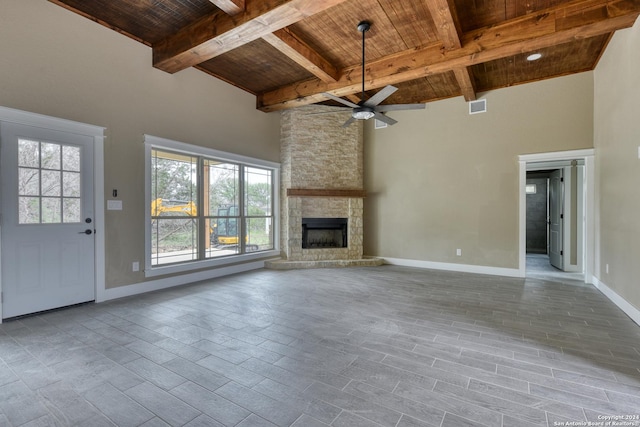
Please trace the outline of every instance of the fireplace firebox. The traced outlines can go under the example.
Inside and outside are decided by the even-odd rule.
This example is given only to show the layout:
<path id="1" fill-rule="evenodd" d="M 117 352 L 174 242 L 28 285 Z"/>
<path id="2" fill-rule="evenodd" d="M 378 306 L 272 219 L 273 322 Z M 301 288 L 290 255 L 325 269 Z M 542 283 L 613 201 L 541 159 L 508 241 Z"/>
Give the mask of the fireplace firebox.
<path id="1" fill-rule="evenodd" d="M 348 248 L 348 218 L 302 218 L 302 249 L 309 249 L 336 248 Z"/>

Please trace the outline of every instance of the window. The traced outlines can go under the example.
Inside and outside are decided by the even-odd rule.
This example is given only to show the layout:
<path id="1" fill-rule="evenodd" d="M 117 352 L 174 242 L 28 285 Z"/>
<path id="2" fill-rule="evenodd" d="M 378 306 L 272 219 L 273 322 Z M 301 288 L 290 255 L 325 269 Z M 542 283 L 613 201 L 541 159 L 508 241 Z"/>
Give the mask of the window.
<path id="1" fill-rule="evenodd" d="M 56 143 L 18 138 L 18 180 L 19 224 L 79 223 L 81 221 L 80 196 L 80 147 Z"/>
<path id="2" fill-rule="evenodd" d="M 153 137 L 146 135 L 148 196 L 147 275 L 154 270 L 159 274 L 217 265 L 238 261 L 238 257 L 249 259 L 276 251 L 275 239 L 276 229 L 274 202 L 278 165 L 272 163 Z"/>

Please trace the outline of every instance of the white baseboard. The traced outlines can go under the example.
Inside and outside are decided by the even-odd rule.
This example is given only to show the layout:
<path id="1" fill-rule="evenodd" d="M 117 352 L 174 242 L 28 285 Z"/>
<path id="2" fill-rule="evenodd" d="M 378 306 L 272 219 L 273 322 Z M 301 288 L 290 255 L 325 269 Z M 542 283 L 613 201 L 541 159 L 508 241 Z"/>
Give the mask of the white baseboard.
<path id="1" fill-rule="evenodd" d="M 101 298 L 97 299 L 96 302 L 102 302 L 114 299 L 140 294 L 195 282 L 263 268 L 265 260 L 212 269 L 160 279 L 148 281 L 136 284 L 107 289 L 101 292 Z"/>
<path id="2" fill-rule="evenodd" d="M 631 304 L 604 283 L 597 278 L 598 277 L 593 276 L 593 285 L 598 289 L 617 306 L 626 314 L 637 324 L 640 325 L 640 310 Z"/>
<path id="3" fill-rule="evenodd" d="M 429 261 L 394 258 L 382 257 L 386 264 L 420 268 L 442 270 L 460 272 L 513 277 L 521 277 L 520 269 L 514 269 L 495 267 L 472 265 L 452 263 L 433 262 Z"/>

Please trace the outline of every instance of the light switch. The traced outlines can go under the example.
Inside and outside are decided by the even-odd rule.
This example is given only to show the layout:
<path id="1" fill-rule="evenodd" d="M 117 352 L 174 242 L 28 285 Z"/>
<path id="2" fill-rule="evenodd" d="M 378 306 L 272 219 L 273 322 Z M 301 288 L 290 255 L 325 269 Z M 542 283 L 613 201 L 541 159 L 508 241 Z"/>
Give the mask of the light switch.
<path id="1" fill-rule="evenodd" d="M 122 200 L 107 200 L 107 210 L 121 210 L 123 209 L 123 205 Z"/>

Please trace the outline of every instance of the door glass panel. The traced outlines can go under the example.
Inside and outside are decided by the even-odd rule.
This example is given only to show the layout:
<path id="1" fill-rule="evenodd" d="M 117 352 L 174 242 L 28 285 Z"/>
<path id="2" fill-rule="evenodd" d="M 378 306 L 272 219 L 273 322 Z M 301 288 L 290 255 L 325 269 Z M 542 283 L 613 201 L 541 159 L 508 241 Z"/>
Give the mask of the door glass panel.
<path id="1" fill-rule="evenodd" d="M 67 171 L 73 171 L 80 172 L 80 151 L 79 147 L 67 146 L 63 146 L 63 154 L 62 159 L 63 163 L 62 168 Z"/>
<path id="2" fill-rule="evenodd" d="M 61 200 L 58 198 L 42 198 L 42 223 L 61 223 Z"/>
<path id="3" fill-rule="evenodd" d="M 42 181 L 42 185 L 41 196 L 60 196 L 61 184 L 61 175 L 59 171 L 53 171 L 41 170 Z"/>
<path id="4" fill-rule="evenodd" d="M 80 200 L 79 198 L 63 198 L 63 223 L 75 223 L 80 222 L 81 215 Z"/>
<path id="5" fill-rule="evenodd" d="M 35 169 L 19 167 L 18 170 L 18 176 L 19 194 L 27 196 L 38 196 L 40 193 L 40 184 L 39 173 L 38 169 Z"/>
<path id="6" fill-rule="evenodd" d="M 18 170 L 19 224 L 58 223 L 76 223 L 81 222 L 82 215 L 81 210 L 80 159 L 81 155 L 80 147 L 47 142 L 22 139 L 18 139 Z"/>
<path id="7" fill-rule="evenodd" d="M 59 144 L 41 142 L 41 167 L 44 169 L 54 169 L 59 170 L 61 167 L 60 158 L 61 148 Z"/>
<path id="8" fill-rule="evenodd" d="M 36 224 L 40 223 L 40 197 L 19 197 L 19 208 L 20 224 Z"/>
<path id="9" fill-rule="evenodd" d="M 76 172 L 63 172 L 63 197 L 80 197 L 80 174 Z"/>
<path id="10" fill-rule="evenodd" d="M 40 147 L 38 141 L 33 141 L 29 140 L 19 139 L 18 165 L 22 167 L 29 167 L 40 168 Z"/>

